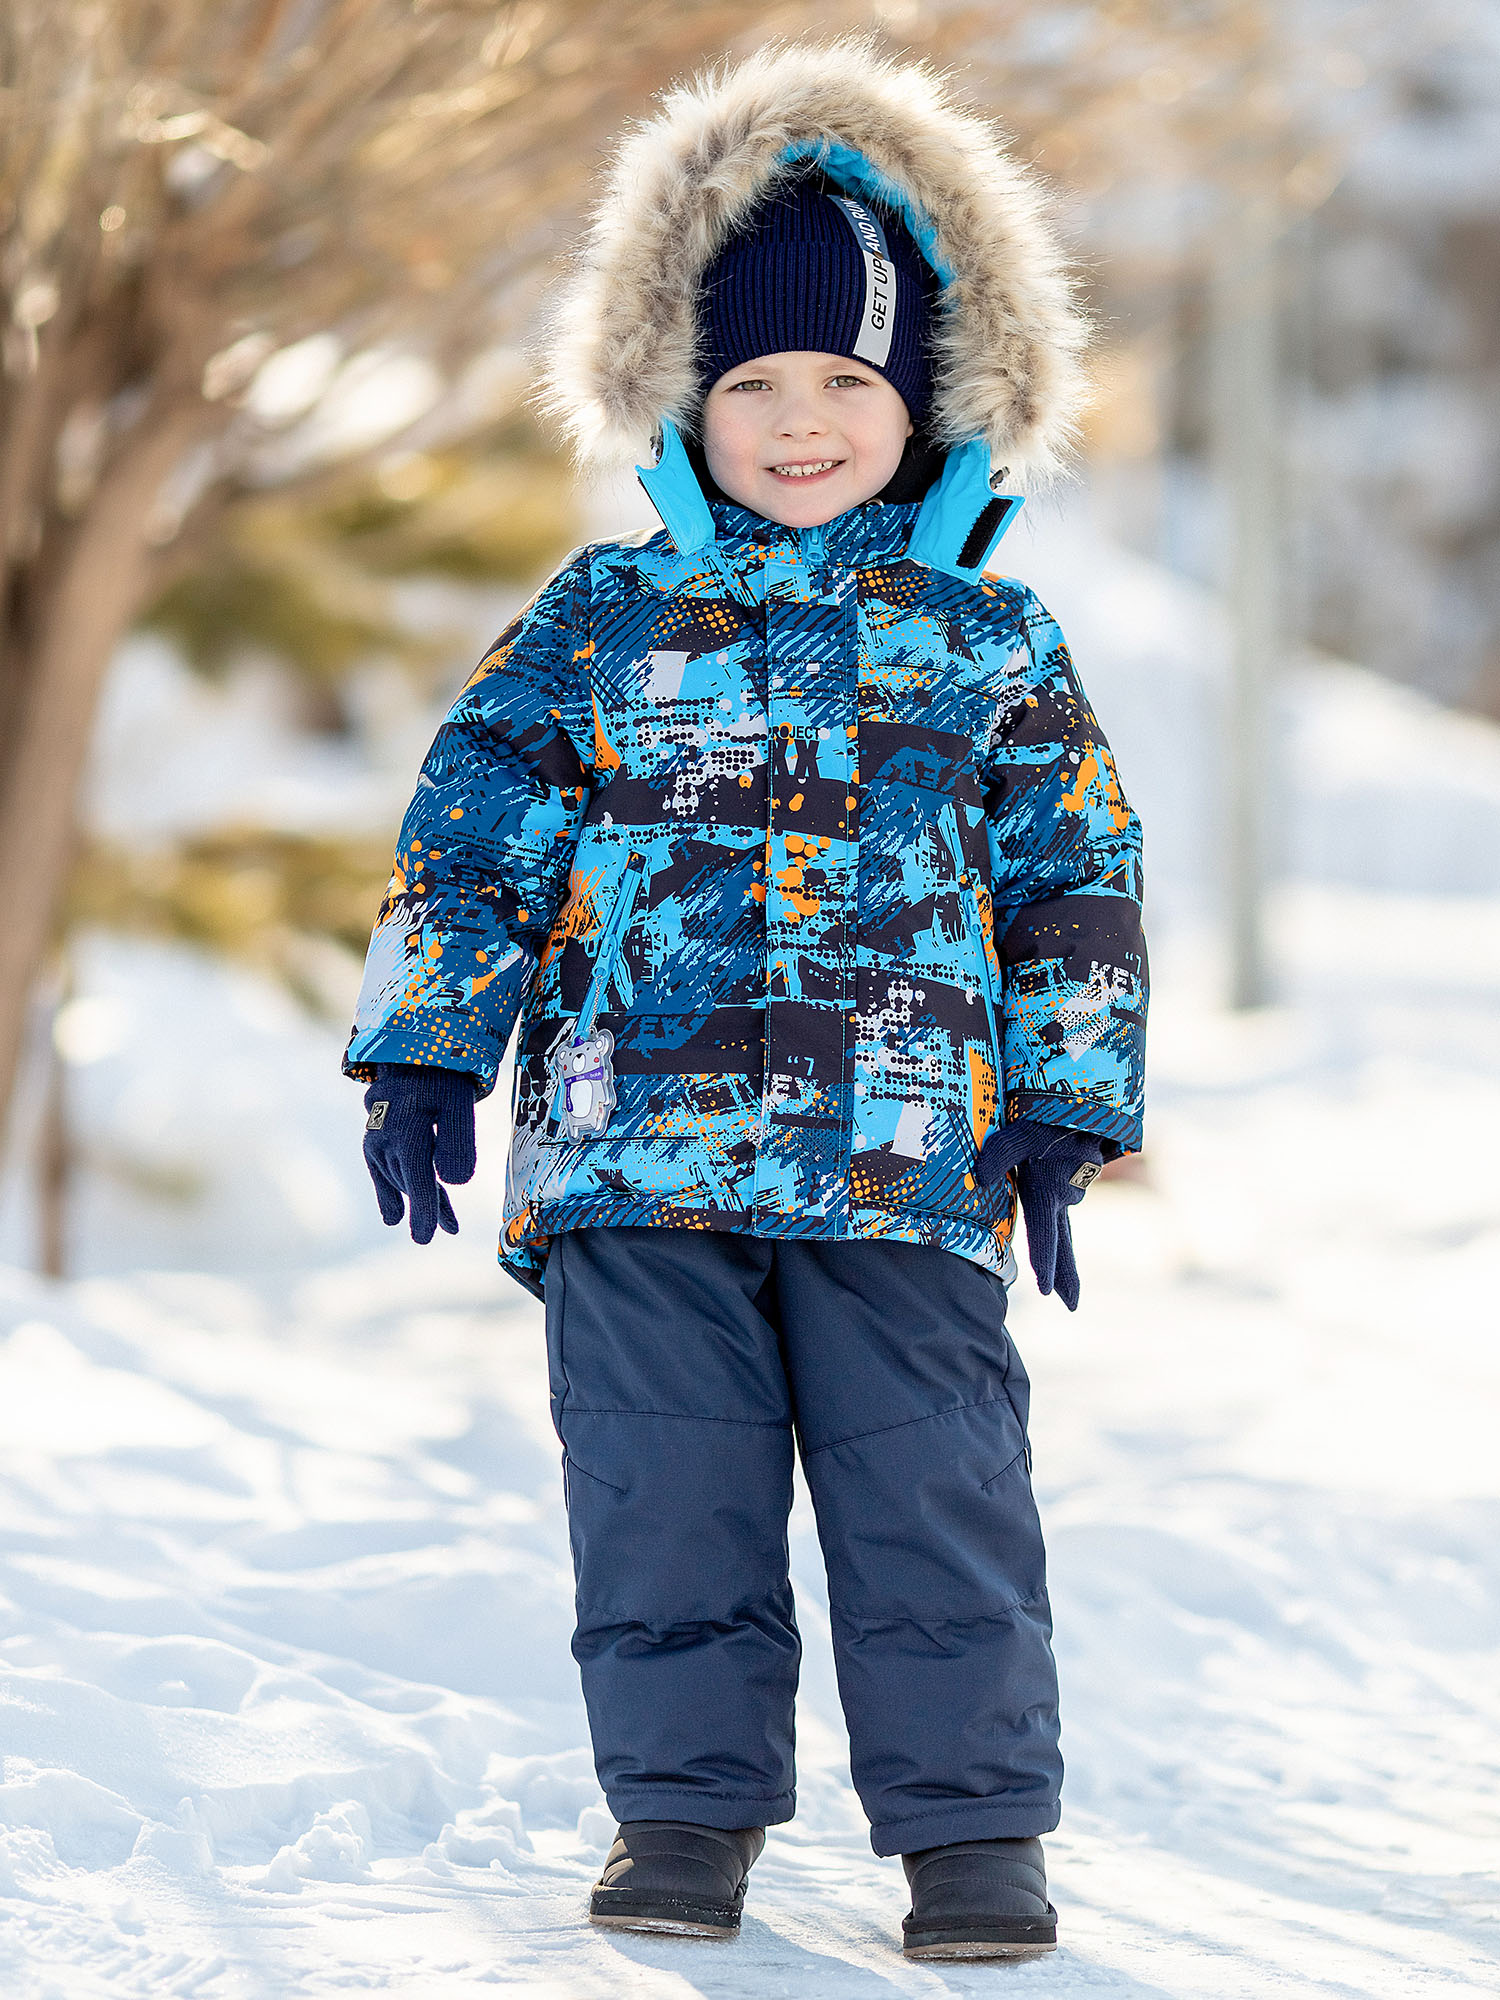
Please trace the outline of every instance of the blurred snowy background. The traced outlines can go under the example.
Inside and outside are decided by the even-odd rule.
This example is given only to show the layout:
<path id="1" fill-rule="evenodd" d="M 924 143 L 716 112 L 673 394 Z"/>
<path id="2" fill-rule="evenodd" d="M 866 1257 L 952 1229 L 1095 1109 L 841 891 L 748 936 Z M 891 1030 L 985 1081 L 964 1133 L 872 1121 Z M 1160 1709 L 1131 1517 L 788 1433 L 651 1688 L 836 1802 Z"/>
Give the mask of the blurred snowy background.
<path id="1" fill-rule="evenodd" d="M 371 0 L 353 103 L 406 92 L 380 130 L 345 131 L 330 154 L 395 190 L 352 217 L 359 280 L 270 304 L 242 285 L 193 395 L 224 416 L 149 520 L 152 579 L 103 648 L 56 885 L 30 963 L 0 1196 L 0 1912 L 0 1976 L 17 1996 L 311 1996 L 337 1992 L 867 1996 L 988 1989 L 995 1971 L 902 1964 L 900 1869 L 872 1859 L 844 1760 L 816 1542 L 800 1501 L 793 1550 L 806 1657 L 800 1813 L 759 1864 L 743 1940 L 731 1950 L 593 1936 L 581 1900 L 609 1836 L 567 1648 L 572 1598 L 536 1306 L 495 1270 L 506 1093 L 482 1106 L 480 1173 L 454 1197 L 463 1232 L 421 1251 L 380 1225 L 359 1152 L 360 1092 L 337 1074 L 361 952 L 416 767 L 446 702 L 489 639 L 567 547 L 649 519 L 629 486 L 577 493 L 523 404 L 528 319 L 604 130 L 689 60 L 808 25 L 805 11 L 524 5 L 440 9 L 439 77 L 401 70 L 407 10 Z M 1077 1221 L 1084 1299 L 1076 1318 L 1019 1284 L 1013 1321 L 1034 1380 L 1036 1475 L 1052 1552 L 1069 1769 L 1066 1820 L 1049 1846 L 1064 1943 L 1055 1960 L 1001 1974 L 1018 1989 L 1149 1997 L 1486 1994 L 1500 1972 L 1500 833 L 1500 19 L 1489 5 L 1030 5 L 887 5 L 818 16 L 953 61 L 1053 179 L 1102 324 L 1085 468 L 1067 494 L 1025 508 L 1004 555 L 1060 620 L 1146 827 L 1155 982 L 1145 1160 L 1093 1190 Z M 33 514 L 14 514 L 0 694 L 0 817 L 29 751 L 26 673 L 59 673 L 44 612 L 160 387 L 139 344 L 173 313 L 120 321 L 116 373 L 68 406 L 47 342 L 84 341 L 106 276 L 125 296 L 169 237 L 181 302 L 185 227 L 262 170 L 256 135 L 296 110 L 337 7 L 231 4 L 177 70 L 132 5 L 12 9 L 6 55 L 54 92 L 52 127 L 10 125 L 1 466 L 45 386 L 51 445 Z M 486 143 L 438 166 L 508 201 L 492 326 L 454 332 L 462 286 L 412 161 L 438 119 Z M 307 189 L 274 214 L 285 270 L 306 269 Z M 115 146 L 89 183 L 77 131 L 97 98 Z M 46 857 L 12 839 L 14 899 Z"/>

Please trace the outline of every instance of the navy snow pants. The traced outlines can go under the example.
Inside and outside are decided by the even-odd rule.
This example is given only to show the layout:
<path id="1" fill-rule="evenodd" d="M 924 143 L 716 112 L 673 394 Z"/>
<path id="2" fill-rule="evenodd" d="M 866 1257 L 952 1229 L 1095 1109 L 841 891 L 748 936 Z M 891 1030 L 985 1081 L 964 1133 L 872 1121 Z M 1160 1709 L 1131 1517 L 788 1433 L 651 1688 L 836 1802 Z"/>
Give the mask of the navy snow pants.
<path id="1" fill-rule="evenodd" d="M 1058 1824 L 1061 1768 L 1043 1544 L 1029 1480 L 1028 1377 L 1003 1328 L 1005 1293 L 997 1277 L 947 1249 L 878 1240 L 794 1242 L 674 1228 L 602 1227 L 560 1232 L 549 1247 L 545 1294 L 553 1421 L 561 1437 L 577 1594 L 575 1643 L 600 1781 L 616 1819 L 671 1818 L 729 1829 L 785 1822 L 794 1813 L 793 1712 L 800 1648 L 789 1579 L 787 1529 L 796 1434 L 826 1563 L 839 1688 L 851 1744 L 851 1771 L 881 1856 L 964 1840 L 1044 1834 Z"/>

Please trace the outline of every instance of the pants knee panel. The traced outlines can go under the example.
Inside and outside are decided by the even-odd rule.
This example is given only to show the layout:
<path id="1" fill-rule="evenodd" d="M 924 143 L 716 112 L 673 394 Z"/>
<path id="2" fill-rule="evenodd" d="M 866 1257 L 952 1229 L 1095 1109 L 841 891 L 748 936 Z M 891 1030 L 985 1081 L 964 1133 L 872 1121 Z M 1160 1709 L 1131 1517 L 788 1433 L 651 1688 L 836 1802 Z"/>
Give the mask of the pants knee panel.
<path id="1" fill-rule="evenodd" d="M 591 1625 L 620 1624 L 662 1628 L 731 1620 L 787 1585 L 786 1523 L 791 1504 L 792 1440 L 788 1429 L 669 1416 L 564 1408 L 560 1421 L 566 1455 L 567 1501 L 580 1619 Z"/>
<path id="2" fill-rule="evenodd" d="M 831 1600 L 850 1619 L 878 1622 L 984 1619 L 1011 1607 L 1045 1598 L 1045 1551 L 1029 1478 L 1025 1437 L 1010 1398 L 1003 1397 L 823 1448 L 808 1458 L 806 1467 L 828 1563 Z"/>

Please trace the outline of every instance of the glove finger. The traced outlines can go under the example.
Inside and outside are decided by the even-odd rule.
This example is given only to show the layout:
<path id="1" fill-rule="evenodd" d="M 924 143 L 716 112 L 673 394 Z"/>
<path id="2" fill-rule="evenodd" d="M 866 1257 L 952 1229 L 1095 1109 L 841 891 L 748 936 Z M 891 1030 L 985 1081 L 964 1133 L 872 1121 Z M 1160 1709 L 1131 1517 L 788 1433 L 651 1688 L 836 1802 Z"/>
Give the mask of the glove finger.
<path id="1" fill-rule="evenodd" d="M 366 1162 L 374 1187 L 382 1219 L 387 1226 L 399 1224 L 405 1216 L 405 1203 L 401 1192 L 386 1172 L 377 1157 L 367 1148 L 365 1154 Z"/>
<path id="2" fill-rule="evenodd" d="M 475 1118 L 473 1101 L 471 1096 L 469 1103 L 448 1103 L 438 1115 L 434 1159 L 436 1173 L 440 1180 L 455 1184 L 467 1182 L 473 1176 L 476 1166 Z"/>
<path id="3" fill-rule="evenodd" d="M 1067 1210 L 1063 1208 L 1058 1217 L 1057 1242 L 1054 1283 L 1057 1294 L 1070 1311 L 1076 1311 L 1080 1294 L 1080 1284 Z"/>
<path id="4" fill-rule="evenodd" d="M 447 1233 L 456 1235 L 459 1230 L 459 1225 L 446 1189 L 439 1182 L 438 1189 L 438 1225 Z"/>
<path id="5" fill-rule="evenodd" d="M 408 1198 L 411 1236 L 415 1242 L 426 1244 L 432 1240 L 438 1221 L 438 1185 L 432 1163 L 433 1142 L 431 1128 L 424 1125 L 406 1136 L 396 1159 L 396 1176 Z"/>
<path id="6" fill-rule="evenodd" d="M 1055 1203 L 1032 1185 L 1028 1176 L 1023 1178 L 1021 1193 L 1029 1257 L 1039 1290 L 1044 1296 L 1052 1292 L 1057 1261 L 1059 1232 L 1059 1210 Z"/>

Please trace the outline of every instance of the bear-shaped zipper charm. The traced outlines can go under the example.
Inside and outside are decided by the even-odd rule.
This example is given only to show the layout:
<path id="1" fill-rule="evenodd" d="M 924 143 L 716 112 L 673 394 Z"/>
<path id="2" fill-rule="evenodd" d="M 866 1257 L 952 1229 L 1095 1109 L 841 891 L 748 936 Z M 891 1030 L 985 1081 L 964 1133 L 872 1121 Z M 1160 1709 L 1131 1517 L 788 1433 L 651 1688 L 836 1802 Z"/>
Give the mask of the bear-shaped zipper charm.
<path id="1" fill-rule="evenodd" d="M 597 1029 L 585 1036 L 568 1038 L 552 1058 L 554 1086 L 553 1104 L 567 1140 L 596 1136 L 603 1130 L 617 1101 L 612 1063 L 613 1037 L 609 1030 Z"/>

